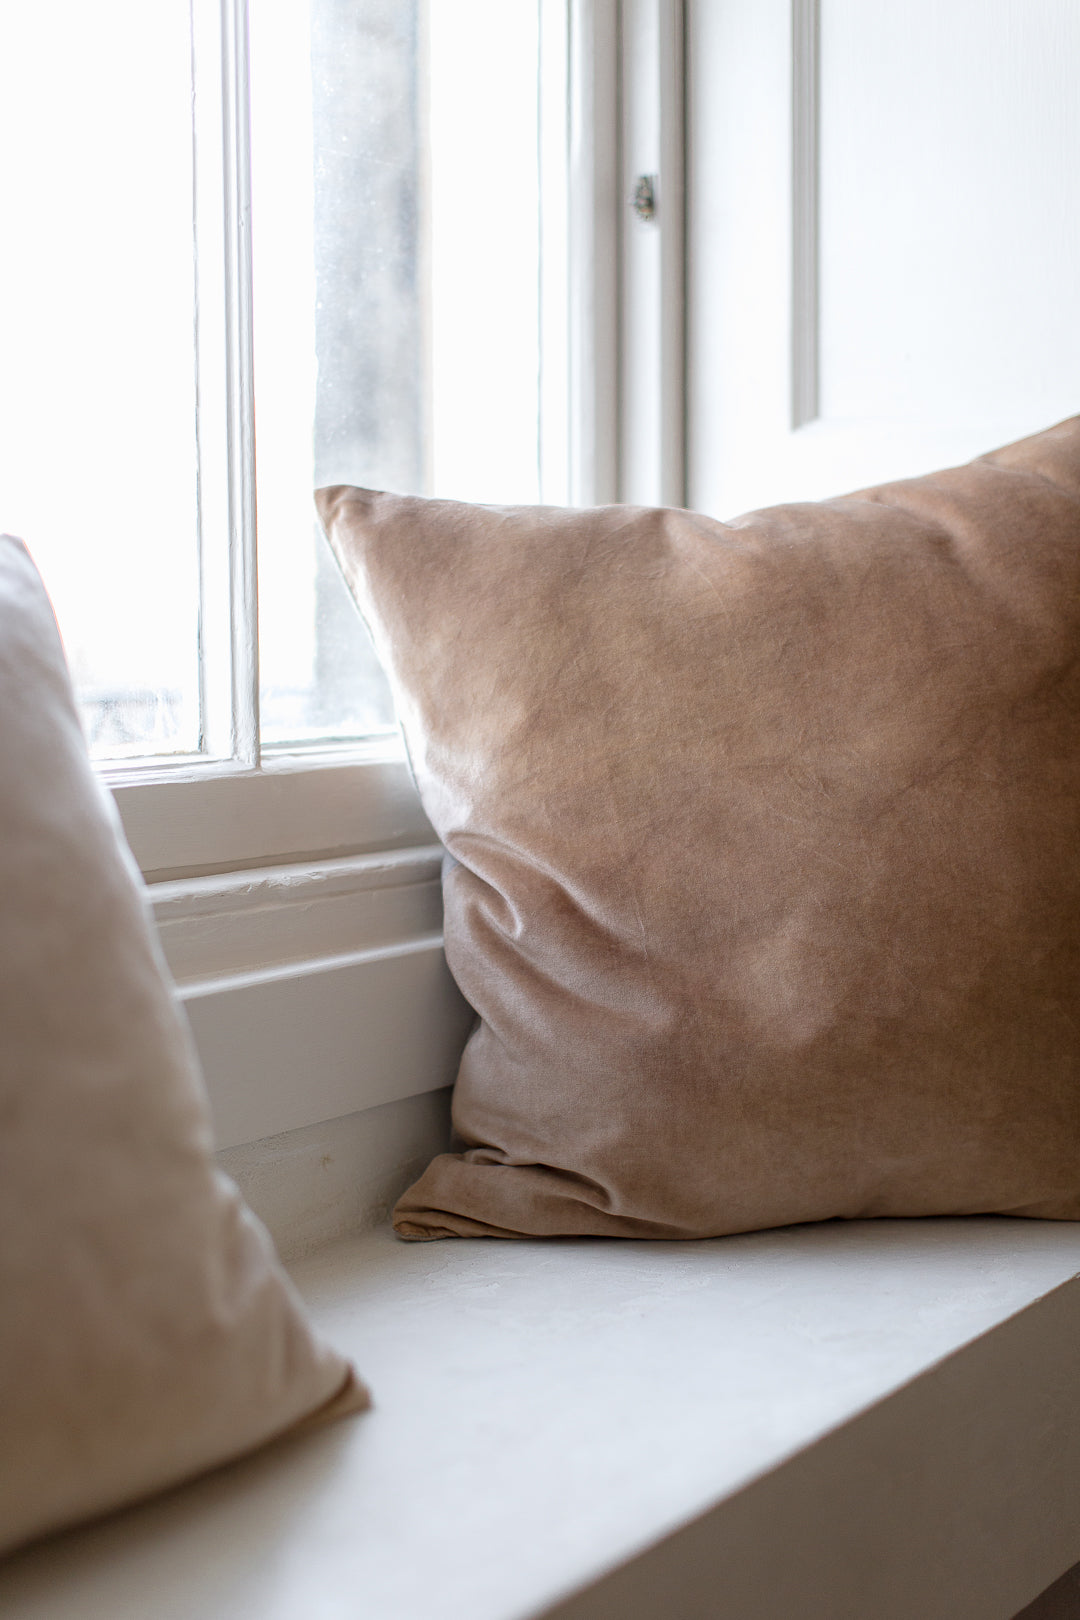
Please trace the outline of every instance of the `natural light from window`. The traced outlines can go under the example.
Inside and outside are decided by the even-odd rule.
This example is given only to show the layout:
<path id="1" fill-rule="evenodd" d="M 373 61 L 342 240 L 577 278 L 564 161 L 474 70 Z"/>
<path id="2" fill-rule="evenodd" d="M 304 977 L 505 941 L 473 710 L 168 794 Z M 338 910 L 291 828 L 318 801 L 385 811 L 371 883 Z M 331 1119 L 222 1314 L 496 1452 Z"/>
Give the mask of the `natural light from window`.
<path id="1" fill-rule="evenodd" d="M 497 502 L 537 500 L 539 387 L 538 7 L 526 0 L 250 0 L 251 190 L 261 738 L 264 747 L 296 747 L 379 735 L 394 727 L 390 695 L 312 514 L 312 485 L 340 481 Z M 93 753 L 101 761 L 226 756 L 230 666 L 229 549 L 239 543 L 229 519 L 228 363 L 238 350 L 226 271 L 221 26 L 218 0 L 58 0 L 48 7 L 6 6 L 0 13 L 0 139 L 11 158 L 0 171 L 0 372 L 0 527 L 26 539 L 54 600 Z"/>
<path id="2" fill-rule="evenodd" d="M 0 215 L 0 526 L 25 538 L 52 594 L 94 754 L 190 752 L 199 747 L 198 619 L 199 576 L 193 346 L 191 55 L 187 0 L 103 0 L 93 5 L 60 0 L 47 6 L 6 4 L 0 12 Z"/>
<path id="3" fill-rule="evenodd" d="M 330 553 L 312 518 L 312 485 L 341 482 L 495 502 L 538 499 L 537 397 L 538 345 L 537 8 L 528 0 L 292 0 L 252 0 L 252 141 L 262 707 L 263 742 L 364 733 L 393 723 L 390 700 Z"/>

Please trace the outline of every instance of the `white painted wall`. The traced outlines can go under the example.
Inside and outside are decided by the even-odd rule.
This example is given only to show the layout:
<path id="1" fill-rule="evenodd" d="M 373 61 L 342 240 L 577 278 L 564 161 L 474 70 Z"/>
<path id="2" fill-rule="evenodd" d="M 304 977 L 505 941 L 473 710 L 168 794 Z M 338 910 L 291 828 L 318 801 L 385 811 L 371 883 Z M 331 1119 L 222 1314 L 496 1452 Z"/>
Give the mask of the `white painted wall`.
<path id="1" fill-rule="evenodd" d="M 956 462 L 1046 426 L 1080 409 L 1080 220 L 1076 179 L 1080 142 L 1080 8 L 1068 0 L 761 0 L 688 0 L 689 268 L 689 504 L 723 517 L 781 500 L 815 498 Z M 818 52 L 803 50 L 793 72 L 792 37 L 797 30 Z"/>

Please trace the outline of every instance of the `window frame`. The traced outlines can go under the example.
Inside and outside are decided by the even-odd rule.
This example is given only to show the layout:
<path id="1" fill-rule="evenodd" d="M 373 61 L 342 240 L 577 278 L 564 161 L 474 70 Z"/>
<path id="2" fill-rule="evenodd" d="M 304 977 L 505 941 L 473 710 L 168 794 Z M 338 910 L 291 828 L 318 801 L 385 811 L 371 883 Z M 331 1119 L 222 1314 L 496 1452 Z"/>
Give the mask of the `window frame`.
<path id="1" fill-rule="evenodd" d="M 540 112 L 541 196 L 549 212 L 540 241 L 541 366 L 539 428 L 542 498 L 584 506 L 629 498 L 681 502 L 684 334 L 677 318 L 683 282 L 683 0 L 537 0 L 543 89 Z M 220 119 L 224 184 L 207 206 L 224 210 L 219 246 L 224 255 L 224 466 L 214 471 L 226 488 L 227 544 L 205 546 L 203 595 L 227 599 L 229 722 L 211 716 L 206 755 L 101 763 L 96 769 L 113 794 L 138 865 L 151 882 L 431 843 L 432 834 L 415 792 L 401 739 L 395 734 L 293 750 L 260 748 L 257 593 L 252 252 L 250 175 L 249 0 L 192 0 L 196 50 L 217 55 L 222 90 L 196 121 L 195 142 L 214 143 Z M 630 122 L 635 117 L 669 182 L 658 220 L 643 231 L 629 208 L 634 166 L 644 161 Z M 655 475 L 644 483 L 633 461 L 634 447 L 657 425 L 652 400 L 661 396 L 672 427 L 649 461 Z M 220 347 L 200 357 L 200 411 L 208 409 L 207 367 L 221 366 Z M 659 61 L 650 63 L 641 46 L 660 40 Z"/>

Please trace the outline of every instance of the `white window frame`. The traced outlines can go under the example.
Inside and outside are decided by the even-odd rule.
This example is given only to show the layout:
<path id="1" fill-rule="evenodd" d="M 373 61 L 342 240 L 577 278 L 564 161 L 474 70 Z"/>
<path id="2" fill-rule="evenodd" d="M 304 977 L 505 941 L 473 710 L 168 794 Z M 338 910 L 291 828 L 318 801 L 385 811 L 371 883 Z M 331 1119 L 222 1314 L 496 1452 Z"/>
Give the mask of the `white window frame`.
<path id="1" fill-rule="evenodd" d="M 684 498 L 683 437 L 682 0 L 538 0 L 546 91 L 541 113 L 545 200 L 556 229 L 545 229 L 542 262 L 542 390 L 540 418 L 543 498 L 585 506 L 621 499 L 681 504 Z M 385 737 L 292 752 L 260 749 L 247 0 L 221 0 L 221 117 L 224 131 L 227 567 L 223 573 L 206 567 L 205 595 L 228 599 L 230 715 L 212 722 L 209 757 L 102 766 L 141 869 L 149 881 L 431 841 L 398 737 Z M 628 207 L 636 173 L 662 171 L 665 177 L 657 222 L 643 229 Z"/>
<path id="2" fill-rule="evenodd" d="M 221 1146 L 243 1143 L 442 1086 L 451 1081 L 469 1016 L 449 979 L 441 953 L 437 841 L 420 805 L 401 742 L 389 737 L 291 753 L 259 751 L 251 224 L 248 142 L 247 0 L 222 0 L 222 117 L 228 166 L 225 189 L 227 490 L 228 560 L 204 565 L 204 588 L 228 599 L 231 717 L 211 717 L 210 737 L 219 757 L 103 768 L 147 890 L 206 1068 Z M 586 505 L 626 499 L 683 504 L 683 0 L 537 0 L 542 57 L 541 192 L 546 210 L 541 251 L 541 488 L 544 500 Z M 645 226 L 629 210 L 636 173 L 661 175 L 657 218 Z M 301 1059 L 297 1033 L 316 1044 Z"/>

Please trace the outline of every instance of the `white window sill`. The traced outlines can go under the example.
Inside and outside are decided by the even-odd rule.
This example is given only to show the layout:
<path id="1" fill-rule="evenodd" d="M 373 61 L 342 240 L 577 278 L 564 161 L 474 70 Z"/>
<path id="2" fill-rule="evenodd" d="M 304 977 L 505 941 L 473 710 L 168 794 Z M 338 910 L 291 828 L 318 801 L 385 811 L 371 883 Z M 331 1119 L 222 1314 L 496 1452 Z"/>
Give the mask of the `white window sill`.
<path id="1" fill-rule="evenodd" d="M 373 1413 L 275 1448 L 142 1508 L 26 1552 L 0 1572 L 0 1612 L 38 1620 L 518 1620 L 547 1614 L 578 1620 L 1008 1620 L 1080 1556 L 1080 1278 L 1080 1226 L 998 1219 L 830 1224 L 702 1243 L 571 1242 L 399 1244 L 384 1230 L 329 1246 L 295 1267 L 296 1280 L 331 1337 L 354 1356 L 376 1395 Z"/>
<path id="2" fill-rule="evenodd" d="M 111 788 L 129 845 L 146 880 L 152 882 L 403 848 L 429 843 L 434 836 L 421 807 L 399 739 L 390 736 L 345 750 L 269 756 L 258 769 L 245 769 L 228 762 L 160 762 L 145 771 L 101 769 L 103 778 Z"/>

